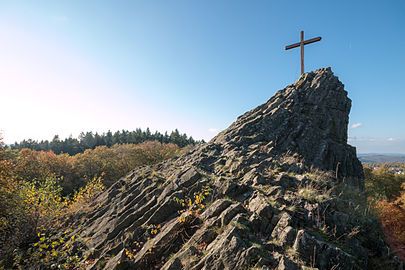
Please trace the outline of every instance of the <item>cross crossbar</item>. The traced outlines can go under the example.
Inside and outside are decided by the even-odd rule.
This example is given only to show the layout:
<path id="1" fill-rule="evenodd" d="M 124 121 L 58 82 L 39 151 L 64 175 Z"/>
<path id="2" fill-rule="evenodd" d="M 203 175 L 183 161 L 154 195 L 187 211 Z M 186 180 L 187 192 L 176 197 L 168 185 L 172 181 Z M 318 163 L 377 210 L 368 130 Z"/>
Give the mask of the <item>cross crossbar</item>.
<path id="1" fill-rule="evenodd" d="M 316 42 L 320 41 L 321 39 L 321 37 L 317 37 L 315 38 L 309 39 L 304 41 L 304 45 L 310 44 Z M 299 42 L 297 43 L 296 43 L 289 45 L 285 47 L 285 50 L 288 50 L 294 48 L 299 47 L 301 43 Z"/>

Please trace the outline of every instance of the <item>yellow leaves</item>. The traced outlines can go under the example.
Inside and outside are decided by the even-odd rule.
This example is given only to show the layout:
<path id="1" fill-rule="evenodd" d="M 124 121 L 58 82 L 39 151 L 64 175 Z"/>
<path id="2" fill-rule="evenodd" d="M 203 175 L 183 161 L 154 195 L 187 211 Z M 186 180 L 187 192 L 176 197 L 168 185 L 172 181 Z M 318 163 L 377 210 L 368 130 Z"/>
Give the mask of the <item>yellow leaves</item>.
<path id="1" fill-rule="evenodd" d="M 152 224 L 148 226 L 148 231 L 151 236 L 154 236 L 158 234 L 160 230 L 161 226 L 160 224 L 156 225 Z"/>
<path id="2" fill-rule="evenodd" d="M 38 232 L 37 235 L 39 238 L 37 242 L 32 245 L 32 248 L 28 249 L 27 254 L 36 264 L 41 265 L 46 265 L 45 269 L 51 269 L 50 265 L 57 263 L 59 264 L 62 260 L 66 262 L 59 266 L 64 266 L 59 269 L 83 269 L 79 266 L 83 263 L 79 261 L 82 256 L 83 250 L 82 246 L 78 243 L 82 241 L 76 235 L 70 236 L 72 232 L 71 230 L 67 230 L 60 234 L 56 235 L 45 233 L 45 231 Z M 77 248 L 73 249 L 74 245 Z"/>
<path id="3" fill-rule="evenodd" d="M 39 248 L 42 249 L 48 249 L 49 247 L 49 245 L 44 243 L 40 244 L 39 243 Z"/>
<path id="4" fill-rule="evenodd" d="M 61 196 L 62 189 L 58 182 L 58 180 L 54 178 L 48 178 L 41 181 L 27 182 L 28 181 L 21 182 L 18 195 L 24 202 L 25 206 L 37 221 L 37 226 L 42 226 L 47 227 L 54 224 L 57 219 L 64 213 L 65 203 L 64 204 L 65 198 Z"/>
<path id="5" fill-rule="evenodd" d="M 105 186 L 104 186 L 102 177 L 95 177 L 87 183 L 84 187 L 80 188 L 78 192 L 76 192 L 73 198 L 70 203 L 71 203 L 70 207 L 77 207 L 81 205 L 89 203 L 94 197 L 105 189 Z"/>
<path id="6" fill-rule="evenodd" d="M 195 195 L 191 198 L 187 197 L 184 199 L 174 198 L 174 201 L 184 208 L 187 208 L 187 211 L 184 209 L 180 211 L 179 212 L 180 216 L 178 218 L 179 222 L 184 223 L 186 222 L 188 217 L 191 216 L 198 216 L 200 212 L 200 210 L 205 209 L 204 201 L 211 193 L 211 188 L 208 186 L 206 186 L 202 188 L 202 190 L 193 194 Z M 187 213 L 185 214 L 186 211 Z"/>
<path id="7" fill-rule="evenodd" d="M 128 259 L 132 260 L 134 259 L 136 254 L 132 250 L 126 249 L 125 250 L 125 254 Z"/>
<path id="8" fill-rule="evenodd" d="M 185 223 L 186 221 L 186 216 L 184 215 L 182 215 L 178 217 L 178 221 L 181 223 Z"/>
<path id="9" fill-rule="evenodd" d="M 195 203 L 198 205 L 202 203 L 204 197 L 201 195 L 197 194 L 196 196 L 195 194 Z"/>

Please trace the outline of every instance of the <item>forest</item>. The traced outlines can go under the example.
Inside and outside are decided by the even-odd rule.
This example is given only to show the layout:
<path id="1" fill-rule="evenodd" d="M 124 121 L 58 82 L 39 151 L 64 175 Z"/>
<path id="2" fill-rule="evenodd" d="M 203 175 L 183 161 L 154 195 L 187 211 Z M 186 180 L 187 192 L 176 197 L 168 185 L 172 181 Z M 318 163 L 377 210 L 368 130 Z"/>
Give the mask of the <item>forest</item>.
<path id="1" fill-rule="evenodd" d="M 83 152 L 87 149 L 93 149 L 98 146 L 105 146 L 109 147 L 116 144 L 137 144 L 149 141 L 157 141 L 161 143 L 171 143 L 183 148 L 188 145 L 193 145 L 201 142 L 196 140 L 184 133 L 182 134 L 176 129 L 170 133 L 166 132 L 163 134 L 157 131 L 156 130 L 153 134 L 148 127 L 144 130 L 138 128 L 133 131 L 123 130 L 114 132 L 108 131 L 105 133 L 81 132 L 78 138 L 69 137 L 64 139 L 60 139 L 59 135 L 55 135 L 51 141 L 45 140 L 38 141 L 31 139 L 24 140 L 20 142 L 16 142 L 10 146 L 13 149 L 22 149 L 26 148 L 39 151 L 51 151 L 56 154 L 65 153 L 72 155 Z"/>

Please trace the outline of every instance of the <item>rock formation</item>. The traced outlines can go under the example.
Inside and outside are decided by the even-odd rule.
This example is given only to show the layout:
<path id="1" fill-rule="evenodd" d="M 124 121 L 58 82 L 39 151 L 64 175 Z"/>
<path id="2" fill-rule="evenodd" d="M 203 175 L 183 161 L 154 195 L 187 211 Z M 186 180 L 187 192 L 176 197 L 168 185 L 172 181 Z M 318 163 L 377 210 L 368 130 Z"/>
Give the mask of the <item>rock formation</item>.
<path id="1" fill-rule="evenodd" d="M 384 261 L 387 268 L 400 269 L 400 262 L 391 257 L 375 226 L 375 221 L 366 214 L 364 191 L 364 179 L 362 167 L 356 156 L 355 148 L 347 144 L 348 118 L 351 104 L 343 85 L 328 67 L 302 75 L 297 82 L 276 93 L 269 101 L 239 117 L 230 127 L 219 134 L 208 143 L 198 146 L 182 156 L 156 165 L 137 168 L 97 197 L 90 212 L 76 219 L 73 225 L 88 249 L 88 269 L 218 269 L 372 269 L 381 266 Z"/>

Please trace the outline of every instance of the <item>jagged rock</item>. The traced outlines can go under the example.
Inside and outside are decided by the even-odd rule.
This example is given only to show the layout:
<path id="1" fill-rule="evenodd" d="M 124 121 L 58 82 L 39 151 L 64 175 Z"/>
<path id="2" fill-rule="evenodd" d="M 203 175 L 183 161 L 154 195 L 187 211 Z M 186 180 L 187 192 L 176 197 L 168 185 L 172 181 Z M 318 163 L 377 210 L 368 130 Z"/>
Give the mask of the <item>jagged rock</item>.
<path id="1" fill-rule="evenodd" d="M 284 188 L 289 188 L 295 186 L 297 183 L 296 179 L 295 179 L 287 174 L 285 173 L 281 173 L 275 180 L 275 185 L 278 185 Z"/>
<path id="2" fill-rule="evenodd" d="M 348 177 L 363 178 L 362 166 L 356 157 L 355 149 L 347 144 L 348 118 L 351 104 L 343 85 L 333 74 L 330 67 L 302 75 L 296 83 L 277 92 L 275 96 L 266 103 L 243 115 L 226 130 L 220 133 L 212 142 L 219 144 L 228 144 L 238 146 L 246 146 L 260 142 L 271 143 L 272 147 L 268 154 L 296 153 L 304 158 L 304 164 L 324 170 L 335 170 L 339 168 L 338 174 L 342 177 Z"/>
<path id="3" fill-rule="evenodd" d="M 342 186 L 353 191 L 363 202 L 364 179 L 362 167 L 356 156 L 355 148 L 347 144 L 347 127 L 351 102 L 343 85 L 328 67 L 303 75 L 293 84 L 278 92 L 267 102 L 239 117 L 230 127 L 219 134 L 208 143 L 199 145 L 177 158 L 169 160 L 157 165 L 137 168 L 97 197 L 88 213 L 78 217 L 72 225 L 89 250 L 89 260 L 95 260 L 87 269 L 219 269 L 305 269 L 368 269 L 370 256 L 380 257 L 389 260 L 398 269 L 402 266 L 383 250 L 386 246 L 379 236 L 372 238 L 368 225 L 363 226 L 364 218 L 356 218 L 356 205 L 338 189 Z"/>
<path id="4" fill-rule="evenodd" d="M 284 255 L 280 260 L 278 266 L 277 265 L 277 270 L 300 270 L 300 269 L 297 264 L 292 261 L 286 257 Z"/>
<path id="5" fill-rule="evenodd" d="M 304 230 L 299 230 L 293 248 L 300 256 L 300 258 L 309 264 L 317 265 L 321 269 L 329 269 L 338 267 L 342 269 L 354 269 L 356 265 L 355 258 L 349 254 L 348 254 L 339 248 L 333 245 L 317 239 L 313 236 L 308 233 Z M 362 265 L 363 269 L 366 265 Z"/>
<path id="6" fill-rule="evenodd" d="M 249 201 L 248 209 L 252 212 L 256 213 L 259 216 L 266 219 L 271 220 L 271 219 L 273 215 L 273 209 L 266 199 L 263 195 L 258 194 L 258 195 Z"/>
<path id="7" fill-rule="evenodd" d="M 202 220 L 203 219 L 206 219 L 217 216 L 222 213 L 225 209 L 229 207 L 232 203 L 230 200 L 224 199 L 220 199 L 216 201 L 201 215 Z"/>
<path id="8" fill-rule="evenodd" d="M 294 242 L 297 232 L 295 231 L 297 230 L 290 226 L 286 226 L 277 236 L 276 234 L 277 240 L 277 242 L 282 246 L 291 246 Z"/>
<path id="9" fill-rule="evenodd" d="M 281 215 L 278 219 L 278 221 L 273 231 L 271 236 L 273 237 L 277 237 L 278 236 L 283 232 L 286 227 L 290 225 L 292 218 L 288 213 L 285 212 L 281 214 Z"/>

